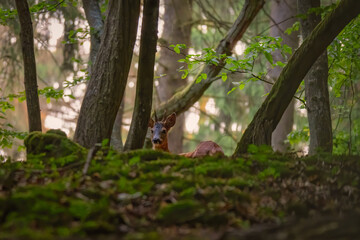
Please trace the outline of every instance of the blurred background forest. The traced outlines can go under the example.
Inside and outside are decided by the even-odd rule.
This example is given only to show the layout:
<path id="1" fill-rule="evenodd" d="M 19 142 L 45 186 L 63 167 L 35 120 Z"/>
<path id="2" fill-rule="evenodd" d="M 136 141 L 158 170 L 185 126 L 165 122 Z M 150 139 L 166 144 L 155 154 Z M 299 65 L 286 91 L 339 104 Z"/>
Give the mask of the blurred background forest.
<path id="1" fill-rule="evenodd" d="M 90 30 L 81 1 L 70 0 L 56 1 L 46 1 L 30 0 L 29 4 L 33 19 L 36 61 L 43 131 L 53 128 L 64 130 L 69 137 L 73 136 L 88 77 L 90 53 Z M 156 61 L 153 110 L 187 83 L 193 81 L 202 64 L 195 64 L 186 77 L 183 76 L 184 64 L 177 61 L 187 54 L 203 54 L 207 48 L 215 48 L 228 31 L 241 11 L 245 0 L 163 0 L 160 4 L 160 12 Z M 177 128 L 173 130 L 174 139 L 169 151 L 176 152 L 185 152 L 193 150 L 200 141 L 209 140 L 217 142 L 228 156 L 232 154 L 242 134 L 265 98 L 268 88 L 264 82 L 251 75 L 235 72 L 213 83 L 197 103 L 182 116 L 178 116 Z M 358 18 L 347 26 L 328 48 L 329 74 L 328 78 L 333 135 L 333 154 L 360 154 L 359 80 L 360 72 L 360 22 Z M 23 64 L 19 36 L 20 28 L 18 19 L 14 13 L 14 0 L 1 0 L 0 5 L 0 87 L 1 115 L 0 155 L 23 158 L 22 133 L 28 130 L 26 107 L 23 96 Z M 241 58 L 246 48 L 263 37 L 270 36 L 283 38 L 285 43 L 295 50 L 302 41 L 300 35 L 296 0 L 273 0 L 267 2 L 236 46 L 233 55 L 235 59 Z M 276 150 L 297 152 L 300 156 L 308 153 L 309 131 L 305 101 L 304 84 L 298 89 L 293 109 L 289 112 L 290 130 L 286 133 L 282 150 L 273 145 Z M 130 126 L 135 96 L 138 59 L 139 40 L 137 40 L 124 98 L 116 120 L 112 142 L 119 150 L 125 140 Z M 265 53 L 255 60 L 253 71 L 267 82 L 273 82 L 275 69 L 268 62 L 268 57 Z M 336 0 L 323 0 L 319 9 L 314 9 L 320 14 L 325 14 L 336 4 Z M 99 5 L 104 18 L 107 7 L 107 1 L 99 1 Z M 175 44 L 185 44 L 187 48 L 174 49 Z M 270 52 L 275 60 L 276 52 Z M 8 141 L 14 137 L 14 142 Z"/>

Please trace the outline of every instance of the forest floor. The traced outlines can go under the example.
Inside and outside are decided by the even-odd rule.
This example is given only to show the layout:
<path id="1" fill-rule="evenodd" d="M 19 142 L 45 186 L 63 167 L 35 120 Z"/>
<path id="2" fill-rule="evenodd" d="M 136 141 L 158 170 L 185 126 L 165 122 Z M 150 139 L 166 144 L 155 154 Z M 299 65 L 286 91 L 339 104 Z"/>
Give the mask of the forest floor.
<path id="1" fill-rule="evenodd" d="M 198 159 L 191 159 L 152 150 L 142 150 L 119 154 L 105 147 L 90 154 L 57 131 L 45 134 L 33 133 L 25 141 L 29 157 L 25 162 L 11 161 L 0 163 L 0 239 L 180 239 L 322 239 L 360 239 L 360 156 L 332 156 L 323 154 L 311 157 L 299 158 L 295 156 L 274 154 L 266 147 L 250 147 L 250 153 L 238 159 L 210 157 Z"/>

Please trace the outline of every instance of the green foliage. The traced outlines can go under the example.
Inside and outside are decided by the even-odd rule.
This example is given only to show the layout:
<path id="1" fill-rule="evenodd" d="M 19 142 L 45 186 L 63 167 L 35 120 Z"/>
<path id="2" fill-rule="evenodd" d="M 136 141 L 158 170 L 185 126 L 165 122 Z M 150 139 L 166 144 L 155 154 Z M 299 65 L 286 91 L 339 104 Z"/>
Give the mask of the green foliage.
<path id="1" fill-rule="evenodd" d="M 15 18 L 17 14 L 17 10 L 8 9 L 4 9 L 0 8 L 0 25 L 4 25 L 5 26 L 7 25 L 7 21 L 11 19 L 14 19 Z"/>
<path id="2" fill-rule="evenodd" d="M 0 148 L 11 148 L 15 139 L 24 140 L 27 135 L 27 133 L 23 132 L 19 132 L 12 130 L 8 130 L 1 127 L 0 128 Z M 7 128 L 8 127 L 11 129 L 13 129 L 11 125 L 9 124 L 7 124 Z"/>
<path id="3" fill-rule="evenodd" d="M 288 140 L 292 147 L 293 147 L 297 144 L 309 141 L 310 131 L 308 127 L 307 126 L 302 129 L 294 131 L 291 132 L 287 137 Z"/>
<path id="4" fill-rule="evenodd" d="M 292 50 L 288 45 L 281 45 L 282 39 L 278 37 L 258 36 L 253 38 L 254 42 L 247 47 L 245 51 L 242 59 L 238 59 L 232 56 L 228 56 L 225 54 L 217 55 L 215 50 L 211 48 L 204 48 L 202 54 L 189 54 L 183 59 L 177 61 L 187 64 L 187 68 L 178 69 L 183 73 L 181 78 L 186 78 L 195 65 L 204 64 L 218 66 L 223 66 L 224 71 L 220 73 L 217 77 L 225 81 L 228 79 L 228 73 L 248 73 L 248 80 L 232 83 L 238 85 L 230 90 L 228 93 L 229 94 L 238 89 L 242 90 L 247 82 L 262 80 L 262 77 L 267 73 L 263 72 L 254 73 L 254 62 L 261 55 L 265 56 L 266 60 L 270 63 L 272 67 L 279 66 L 284 68 L 285 64 L 279 61 L 274 63 L 271 53 L 276 50 L 280 50 L 281 54 L 286 58 L 286 54 L 291 54 Z M 195 82 L 199 83 L 203 80 L 207 80 L 207 74 L 200 72 L 197 76 Z M 171 45 L 176 53 L 180 53 L 180 49 L 187 47 L 183 44 L 178 44 L 175 46 Z"/>

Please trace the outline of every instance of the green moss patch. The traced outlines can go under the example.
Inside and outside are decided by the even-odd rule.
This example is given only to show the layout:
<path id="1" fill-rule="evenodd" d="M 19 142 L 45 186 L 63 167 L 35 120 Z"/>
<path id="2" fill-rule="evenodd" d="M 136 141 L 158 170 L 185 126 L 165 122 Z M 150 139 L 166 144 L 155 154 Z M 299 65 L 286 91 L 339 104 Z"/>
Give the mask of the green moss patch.
<path id="1" fill-rule="evenodd" d="M 169 236 L 162 230 L 178 233 L 182 228 L 189 232 L 213 229 L 245 228 L 264 223 L 278 223 L 284 221 L 289 217 L 306 217 L 329 212 L 339 212 L 360 209 L 359 197 L 360 181 L 360 157 L 341 157 L 319 156 L 308 158 L 298 158 L 269 154 L 253 154 L 239 159 L 215 158 L 190 159 L 151 150 L 141 150 L 119 154 L 108 149 L 101 149 L 92 159 L 86 175 L 82 173 L 85 150 L 73 143 L 62 134 L 48 132 L 47 134 L 33 133 L 26 139 L 30 157 L 24 162 L 6 162 L 0 164 L 0 231 L 5 238 L 20 238 L 25 236 L 30 239 L 47 239 L 57 237 L 90 237 L 104 235 L 123 236 L 127 239 L 156 239 Z M 60 151 L 60 146 L 70 146 L 68 150 Z M 47 148 L 45 143 L 52 146 Z M 196 234 L 197 239 L 202 238 Z"/>

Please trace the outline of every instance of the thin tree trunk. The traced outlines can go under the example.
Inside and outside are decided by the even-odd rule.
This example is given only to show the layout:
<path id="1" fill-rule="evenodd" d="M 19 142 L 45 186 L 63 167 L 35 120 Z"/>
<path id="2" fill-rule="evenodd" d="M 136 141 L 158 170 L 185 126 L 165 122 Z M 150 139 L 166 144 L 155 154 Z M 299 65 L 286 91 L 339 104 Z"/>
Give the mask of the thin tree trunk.
<path id="1" fill-rule="evenodd" d="M 108 6 L 108 12 L 99 50 L 87 88 L 80 112 L 75 133 L 74 140 L 83 146 L 89 148 L 105 139 L 110 139 L 113 125 L 124 93 L 132 57 L 133 49 L 136 37 L 140 7 L 140 0 L 126 0 L 120 1 L 114 0 L 110 0 Z"/>
<path id="2" fill-rule="evenodd" d="M 132 120 L 127 139 L 123 150 L 131 150 L 143 148 L 145 138 L 147 131 L 151 113 L 153 88 L 154 70 L 155 58 L 157 42 L 158 14 L 159 16 L 159 0 L 145 0 L 144 3 L 141 36 L 139 59 L 139 64 L 137 77 L 136 96 Z"/>
<path id="3" fill-rule="evenodd" d="M 22 50 L 24 66 L 24 80 L 26 99 L 28 115 L 29 129 L 30 132 L 35 131 L 41 131 L 42 129 L 41 123 L 40 108 L 38 93 L 37 79 L 35 57 L 34 50 L 33 27 L 28 4 L 26 0 L 16 0 L 16 6 L 20 22 L 20 29 L 21 27 L 20 35 Z"/>
<path id="4" fill-rule="evenodd" d="M 111 139 L 110 143 L 113 148 L 117 151 L 119 152 L 123 151 L 123 147 L 122 136 L 122 124 L 124 109 L 124 100 L 121 103 L 121 104 L 117 113 L 116 117 L 112 131 Z M 125 98 L 125 93 L 123 97 L 124 98 Z"/>
<path id="5" fill-rule="evenodd" d="M 104 23 L 103 23 L 101 11 L 99 5 L 98 0 L 83 0 L 83 6 L 87 20 L 91 29 L 90 34 L 91 38 L 90 57 L 89 70 L 89 74 L 91 74 L 91 66 L 94 65 L 98 51 L 100 46 L 102 33 L 103 33 Z"/>
<path id="6" fill-rule="evenodd" d="M 182 79 L 180 74 L 177 70 L 185 64 L 178 62 L 178 60 L 184 57 L 176 53 L 167 48 L 170 45 L 183 44 L 190 45 L 192 14 L 192 0 L 174 0 L 170 1 L 166 0 L 164 2 L 165 12 L 163 17 L 164 21 L 164 27 L 161 39 L 163 45 L 159 53 L 160 53 L 157 75 L 163 75 L 163 77 L 159 78 L 159 84 L 157 88 L 161 102 L 165 102 L 173 96 L 176 91 L 186 84 L 186 79 Z M 183 114 L 177 116 L 176 124 L 169 133 L 168 139 L 170 152 L 177 153 L 184 152 L 182 151 L 184 128 L 185 118 Z M 181 50 L 181 53 L 187 55 L 188 53 L 188 48 Z"/>
<path id="7" fill-rule="evenodd" d="M 306 39 L 303 43 L 292 56 L 280 75 L 269 94 L 249 125 L 238 144 L 233 156 L 236 157 L 245 152 L 250 144 L 260 145 L 264 144 L 271 145 L 271 134 L 277 125 L 283 113 L 293 97 L 302 80 L 316 60 L 339 33 L 348 23 L 360 13 L 360 1 L 356 0 L 342 0 L 336 8 L 329 14 L 325 18 L 313 31 Z"/>
<path id="8" fill-rule="evenodd" d="M 202 72 L 207 74 L 207 79 L 197 83 L 194 81 L 186 86 L 183 90 L 177 93 L 170 99 L 166 102 L 160 105 L 157 111 L 161 117 L 164 112 L 170 113 L 175 112 L 179 115 L 191 107 L 203 94 L 206 89 L 210 86 L 224 66 L 224 63 L 220 63 L 218 66 L 210 65 L 206 65 Z M 264 4 L 266 0 L 245 0 L 243 8 L 239 16 L 225 37 L 220 42 L 216 49 L 216 53 L 219 55 L 224 54 L 231 55 L 233 49 L 236 44 L 241 38 L 250 24 Z"/>
<path id="9" fill-rule="evenodd" d="M 308 114 L 308 118 L 310 133 L 310 139 L 309 154 L 311 155 L 315 154 L 318 150 L 332 153 L 332 129 L 330 108 L 328 86 L 328 64 L 327 51 L 324 52 L 317 60 L 309 71 L 305 78 L 305 95 Z M 311 32 L 321 20 L 321 15 L 309 14 L 307 19 L 301 19 L 301 26 L 303 37 L 305 38 L 311 34 Z M 306 14 L 310 8 L 320 7 L 320 0 L 298 0 L 298 8 L 300 14 Z"/>
<path id="10" fill-rule="evenodd" d="M 76 31 L 76 27 L 75 22 L 79 14 L 76 7 L 72 6 L 64 8 L 62 8 L 62 12 L 64 17 L 64 39 L 65 43 L 63 49 L 63 62 L 61 68 L 63 72 L 69 71 L 67 72 L 73 72 L 74 68 L 73 59 L 76 58 L 76 53 L 78 48 L 78 44 L 70 41 L 72 40 L 70 38 L 71 32 Z"/>
<path id="11" fill-rule="evenodd" d="M 298 32 L 293 32 L 290 36 L 284 31 L 291 27 L 295 22 L 295 16 L 297 15 L 296 6 L 296 0 L 275 0 L 272 1 L 270 18 L 271 16 L 271 24 L 275 24 L 270 29 L 270 36 L 275 37 L 280 37 L 283 39 L 282 44 L 285 44 L 291 47 L 293 51 L 297 48 L 298 44 Z M 271 144 L 274 151 L 286 152 L 290 146 L 289 144 L 285 143 L 287 136 L 292 130 L 294 119 L 294 99 L 289 105 L 285 111 L 279 123 L 275 129 L 272 134 Z M 269 76 L 274 83 L 281 73 L 282 68 L 278 67 L 274 67 L 276 68 L 269 70 Z M 285 59 L 279 51 L 276 51 L 272 54 L 274 62 L 280 61 L 284 63 Z M 268 93 L 273 85 L 265 84 L 265 87 Z"/>

